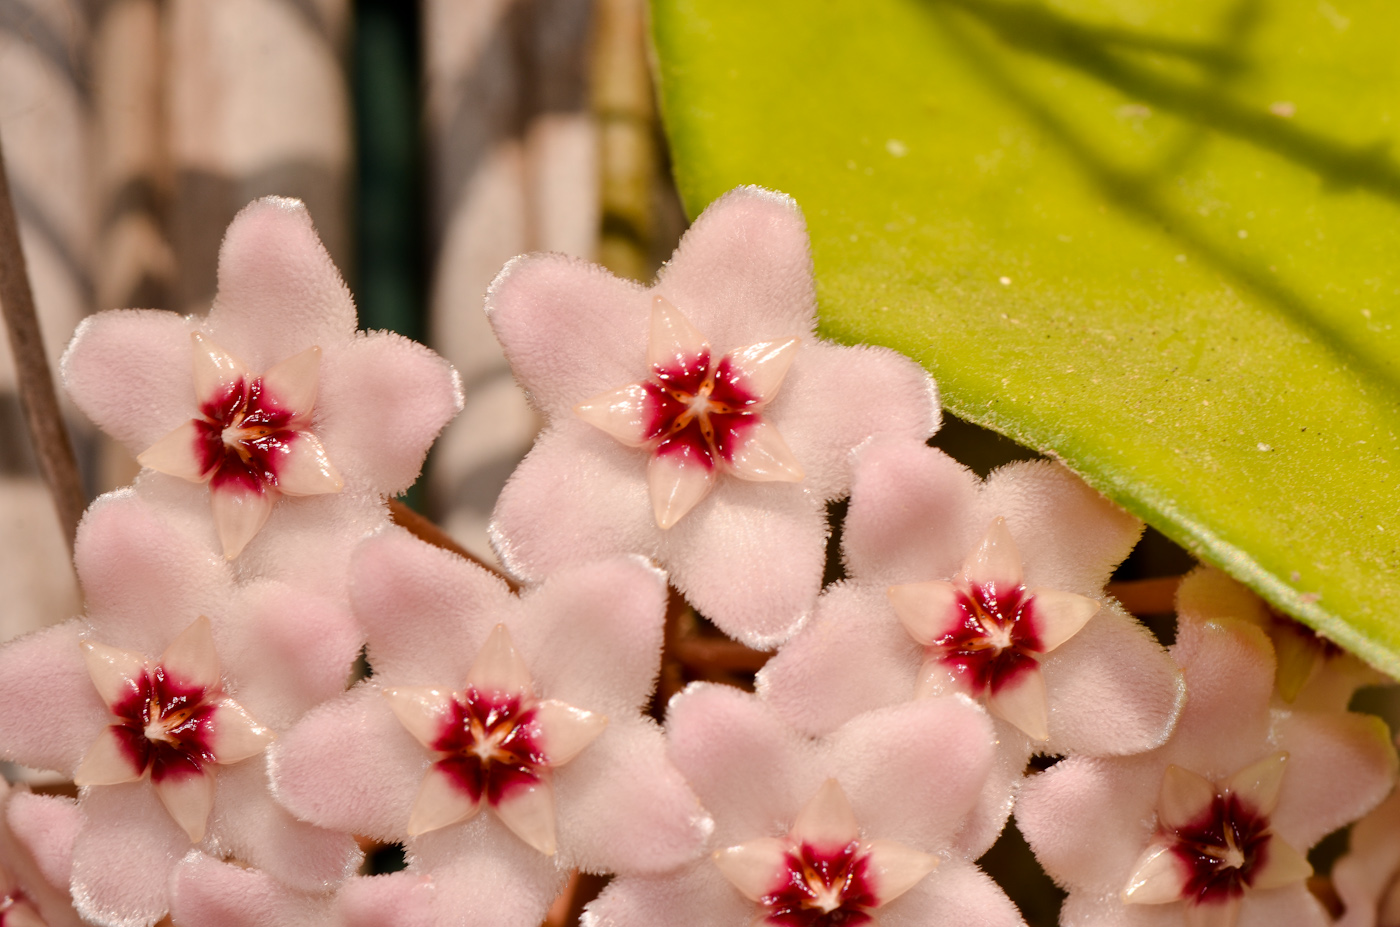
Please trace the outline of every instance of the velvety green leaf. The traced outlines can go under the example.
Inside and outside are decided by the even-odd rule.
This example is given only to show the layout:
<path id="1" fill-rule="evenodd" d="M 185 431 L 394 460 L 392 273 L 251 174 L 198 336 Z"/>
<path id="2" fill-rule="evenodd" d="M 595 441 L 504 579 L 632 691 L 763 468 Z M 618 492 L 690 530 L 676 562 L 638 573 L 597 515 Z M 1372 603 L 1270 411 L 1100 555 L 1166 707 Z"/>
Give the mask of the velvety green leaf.
<path id="1" fill-rule="evenodd" d="M 1391 146 L 1400 123 L 1400 7 L 1384 2 L 1269 0 L 1057 0 L 654 0 L 653 19 L 665 112 L 683 197 L 692 213 L 735 184 L 756 183 L 795 195 L 811 227 L 824 331 L 839 340 L 885 343 L 916 357 L 934 373 L 951 411 L 1060 457 L 1113 499 L 1378 666 L 1400 674 L 1400 330 L 1400 172 Z"/>

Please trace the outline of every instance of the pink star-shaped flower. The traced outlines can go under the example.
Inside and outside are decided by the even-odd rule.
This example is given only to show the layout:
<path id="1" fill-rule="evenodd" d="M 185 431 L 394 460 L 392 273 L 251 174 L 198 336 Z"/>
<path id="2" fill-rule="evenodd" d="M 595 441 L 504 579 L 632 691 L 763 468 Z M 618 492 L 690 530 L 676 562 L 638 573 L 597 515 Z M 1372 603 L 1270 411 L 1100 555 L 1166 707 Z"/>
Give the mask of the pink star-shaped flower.
<path id="1" fill-rule="evenodd" d="M 614 553 L 639 553 L 655 559 L 692 603 L 727 632 L 757 646 L 770 646 L 790 635 L 811 607 L 824 571 L 825 502 L 845 495 L 850 485 L 849 451 L 874 435 L 888 433 L 920 445 L 937 426 L 939 411 L 933 383 L 915 363 L 883 348 L 837 346 L 815 338 L 815 299 L 807 237 L 801 214 L 790 198 L 755 188 L 739 188 L 716 201 L 698 218 L 651 289 L 615 278 L 601 268 L 556 255 L 527 255 L 508 264 L 487 293 L 487 311 L 517 378 L 547 420 L 547 427 L 498 500 L 492 526 L 493 541 L 508 570 L 534 581 L 560 566 Z"/>
<path id="2" fill-rule="evenodd" d="M 1062 466 L 1039 462 L 1008 465 L 982 481 L 938 450 L 878 439 L 860 451 L 842 541 L 849 579 L 823 592 L 813 621 L 779 651 L 759 675 L 758 689 L 783 717 L 812 734 L 829 732 L 859 713 L 921 696 L 960 693 L 984 700 L 997 721 L 1000 754 L 984 802 L 961 839 L 966 850 L 978 855 L 994 842 L 1011 810 L 1010 794 L 1032 752 L 1124 754 L 1148 750 L 1164 742 L 1181 707 L 1180 672 L 1149 631 L 1104 595 L 1104 585 L 1140 535 L 1141 523 L 1105 500 Z"/>
<path id="3" fill-rule="evenodd" d="M 1332 871 L 1333 884 L 1344 907 L 1343 915 L 1337 922 L 1337 927 L 1390 927 L 1400 923 L 1400 792 L 1396 792 L 1354 825 L 1350 834 L 1347 854 L 1337 861 Z"/>
<path id="4" fill-rule="evenodd" d="M 1372 808 L 1392 788 L 1396 755 L 1380 720 L 1351 713 L 1270 710 L 1275 664 L 1273 648 L 1260 628 L 1240 620 L 1200 621 L 1186 613 L 1181 620 L 1172 654 L 1181 662 L 1187 685 L 1187 702 L 1173 736 L 1163 747 L 1137 756 L 1109 758 L 1071 757 L 1026 781 L 1016 806 L 1017 822 L 1046 871 L 1071 893 L 1061 914 L 1063 923 L 1209 927 L 1259 927 L 1281 923 L 1322 927 L 1331 921 L 1304 884 L 1311 871 L 1304 854 L 1322 837 Z"/>
<path id="5" fill-rule="evenodd" d="M 72 845 L 81 820 L 76 804 L 68 799 L 30 794 L 13 788 L 0 777 L 0 927 L 80 927 L 81 921 L 71 905 L 67 890 L 71 867 Z"/>
<path id="6" fill-rule="evenodd" d="M 339 693 L 363 640 L 347 609 L 325 598 L 275 581 L 255 580 L 235 585 L 230 565 L 206 546 L 190 526 L 170 521 L 142 494 L 129 490 L 103 496 L 88 510 L 77 536 L 75 559 L 88 608 L 87 615 L 0 647 L 0 758 L 64 773 L 79 782 L 82 825 L 72 843 L 71 886 L 75 906 L 84 917 L 100 923 L 149 924 L 162 918 L 169 905 L 169 874 L 193 846 L 269 870 L 294 888 L 320 889 L 353 873 L 361 854 L 351 837 L 298 822 L 272 801 L 261 753 L 271 733 L 285 730 L 311 706 Z"/>
<path id="7" fill-rule="evenodd" d="M 226 557 L 237 558 L 274 513 L 282 496 L 391 495 L 406 489 L 416 477 L 430 442 L 461 406 L 460 388 L 452 369 L 429 350 L 391 333 L 357 333 L 354 303 L 299 201 L 268 197 L 245 208 L 230 225 L 220 253 L 218 294 L 206 319 L 150 310 L 102 312 L 83 321 L 62 362 L 64 381 L 73 400 L 93 421 L 128 447 L 145 467 L 207 488 L 219 542 Z"/>
<path id="8" fill-rule="evenodd" d="M 270 749 L 277 799 L 306 821 L 405 845 L 411 872 L 431 878 L 434 909 L 445 922 L 537 925 L 572 867 L 594 872 L 656 871 L 676 865 L 697 855 L 709 821 L 666 756 L 660 729 L 640 713 L 654 687 L 660 659 L 666 590 L 665 578 L 638 558 L 620 557 L 562 571 L 517 598 L 499 578 L 464 560 L 391 528 L 361 545 L 352 562 L 351 602 L 368 635 L 369 680 L 316 710 Z"/>
<path id="9" fill-rule="evenodd" d="M 672 756 L 715 819 L 712 855 L 664 874 L 621 876 L 587 909 L 584 920 L 591 927 L 711 927 L 752 924 L 810 927 L 881 923 L 907 925 L 1021 925 L 1019 913 L 997 886 L 953 846 L 954 837 L 977 802 L 993 759 L 992 728 L 984 712 L 962 697 L 914 701 L 860 716 L 821 740 L 806 737 L 782 722 L 759 698 L 726 686 L 695 683 L 670 702 L 666 727 Z"/>

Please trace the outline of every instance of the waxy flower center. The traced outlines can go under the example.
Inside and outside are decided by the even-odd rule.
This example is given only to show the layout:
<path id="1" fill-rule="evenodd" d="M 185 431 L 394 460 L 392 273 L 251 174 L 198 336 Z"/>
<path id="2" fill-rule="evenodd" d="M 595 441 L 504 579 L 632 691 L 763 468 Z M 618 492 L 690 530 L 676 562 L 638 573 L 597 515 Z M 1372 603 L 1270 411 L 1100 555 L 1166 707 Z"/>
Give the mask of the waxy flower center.
<path id="1" fill-rule="evenodd" d="M 740 375 L 727 356 L 714 365 L 707 350 L 670 366 L 654 365 L 652 379 L 642 385 L 647 396 L 646 438 L 653 443 L 655 454 L 679 454 L 708 466 L 731 460 L 744 431 L 761 420 L 757 412 L 763 401 L 739 384 Z"/>
<path id="2" fill-rule="evenodd" d="M 204 766 L 216 761 L 211 745 L 211 722 L 216 706 L 207 698 L 204 687 L 183 685 L 171 679 L 159 665 L 154 670 L 141 673 L 132 694 L 112 707 L 112 712 L 119 720 L 113 727 L 124 752 L 134 768 L 143 772 L 149 770 L 154 781 L 160 781 L 168 775 L 201 771 Z"/>
<path id="3" fill-rule="evenodd" d="M 949 664 L 973 694 L 982 694 L 1014 678 L 1035 663 L 1036 657 L 1042 650 L 1040 640 L 1026 616 L 1034 597 L 1027 596 L 1023 584 L 1004 590 L 991 583 L 973 585 L 959 595 L 955 606 L 960 612 L 960 619 L 951 631 L 929 644 L 930 652 Z"/>
<path id="4" fill-rule="evenodd" d="M 1186 865 L 1189 875 L 1182 890 L 1182 897 L 1197 903 L 1223 900 L 1240 895 L 1253 881 L 1258 868 L 1267 861 L 1271 837 L 1268 818 L 1251 807 L 1238 796 L 1232 794 L 1218 797 L 1193 821 L 1164 835 L 1171 843 L 1172 852 Z"/>
<path id="5" fill-rule="evenodd" d="M 768 909 L 767 922 L 788 927 L 833 927 L 871 923 L 869 912 L 881 904 L 870 882 L 868 858 L 859 841 L 853 841 L 833 852 L 821 850 L 805 842 L 790 850 L 784 860 L 783 882 L 777 889 L 760 900 Z"/>
<path id="6" fill-rule="evenodd" d="M 534 701 L 521 696 L 482 692 L 474 687 L 468 687 L 460 700 L 454 699 L 450 716 L 432 748 L 446 755 L 437 763 L 475 802 L 483 798 L 496 805 L 518 788 L 531 785 L 546 775 L 549 764 L 541 745 L 542 739 Z"/>
<path id="7" fill-rule="evenodd" d="M 261 378 L 242 377 L 200 406 L 201 418 L 194 421 L 198 435 L 197 454 L 202 473 L 209 477 L 213 486 L 235 483 L 246 489 L 260 490 L 263 484 L 277 485 L 276 461 L 287 454 L 298 432 L 292 425 L 294 413 L 279 406 L 265 391 Z"/>

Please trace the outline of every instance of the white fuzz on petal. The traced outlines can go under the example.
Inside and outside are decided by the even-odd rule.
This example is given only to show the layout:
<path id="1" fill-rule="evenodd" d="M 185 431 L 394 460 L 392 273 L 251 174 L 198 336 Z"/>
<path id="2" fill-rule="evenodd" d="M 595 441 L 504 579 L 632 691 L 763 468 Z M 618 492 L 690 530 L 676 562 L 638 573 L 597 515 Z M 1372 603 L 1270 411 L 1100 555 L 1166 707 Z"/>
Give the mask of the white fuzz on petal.
<path id="1" fill-rule="evenodd" d="M 1022 584 L 1023 575 L 1019 551 L 1002 517 L 997 517 L 991 524 L 980 543 L 964 563 L 963 574 L 971 584 L 981 586 L 994 586 L 997 590 L 1013 588 Z"/>
<path id="2" fill-rule="evenodd" d="M 177 427 L 137 456 L 137 461 L 140 465 L 162 473 L 192 482 L 204 482 L 214 471 L 205 472 L 202 455 L 197 448 L 201 437 L 195 420 L 191 419 Z"/>
<path id="3" fill-rule="evenodd" d="M 1282 840 L 1275 834 L 1271 834 L 1268 841 L 1264 861 L 1254 866 L 1250 888 L 1257 890 L 1264 890 L 1283 887 L 1301 882 L 1312 876 L 1314 871 L 1305 855 Z"/>
<path id="4" fill-rule="evenodd" d="M 148 664 L 143 654 L 110 646 L 85 638 L 79 642 L 87 670 L 98 693 L 109 709 L 127 699 L 140 690 L 140 682 L 148 670 Z"/>
<path id="5" fill-rule="evenodd" d="M 804 477 L 804 470 L 783 439 L 777 428 L 767 421 L 758 420 L 744 429 L 728 463 L 731 472 L 742 479 L 759 482 L 800 482 Z"/>
<path id="6" fill-rule="evenodd" d="M 104 727 L 87 751 L 73 777 L 75 784 L 80 787 L 100 785 L 111 785 L 139 780 L 145 773 L 145 766 L 137 766 L 118 731 L 117 726 L 109 725 Z"/>
<path id="7" fill-rule="evenodd" d="M 868 863 L 879 905 L 886 904 L 908 891 L 938 866 L 939 858 L 890 840 L 872 840 L 865 845 Z"/>
<path id="8" fill-rule="evenodd" d="M 605 715 L 580 709 L 556 700 L 543 700 L 536 705 L 536 717 L 542 732 L 542 746 L 550 766 L 559 766 L 568 762 L 600 735 L 608 724 L 608 719 Z"/>
<path id="9" fill-rule="evenodd" d="M 159 660 L 166 673 L 182 684 L 212 690 L 220 689 L 220 669 L 209 619 L 201 615 L 184 629 L 166 649 Z"/>
<path id="10" fill-rule="evenodd" d="M 674 454 L 653 455 L 648 466 L 648 485 L 656 524 L 663 530 L 673 526 L 707 496 L 714 485 L 715 477 L 712 469 L 693 460 Z"/>
<path id="11" fill-rule="evenodd" d="M 626 386 L 594 397 L 575 406 L 573 411 L 582 420 L 598 428 L 627 446 L 638 447 L 648 442 L 647 425 L 647 393 L 643 384 L 638 383 Z"/>
<path id="12" fill-rule="evenodd" d="M 1190 874 L 1189 869 L 1168 845 L 1153 844 L 1140 856 L 1128 881 L 1121 893 L 1122 900 L 1128 904 L 1163 904 L 1182 900 L 1184 890 Z"/>
<path id="13" fill-rule="evenodd" d="M 831 777 L 825 781 L 816 794 L 802 809 L 792 827 L 791 834 L 793 838 L 823 850 L 843 847 L 859 837 L 857 821 L 848 799 L 837 780 Z"/>
<path id="14" fill-rule="evenodd" d="M 265 372 L 261 378 L 263 390 L 279 406 L 292 412 L 297 419 L 306 419 L 315 403 L 317 393 L 321 350 L 319 346 L 314 346 L 276 364 Z"/>
<path id="15" fill-rule="evenodd" d="M 270 515 L 275 499 L 276 491 L 266 487 L 261 491 L 249 490 L 239 487 L 227 486 L 211 490 L 211 509 L 225 559 L 235 560 L 247 544 L 261 529 Z"/>
<path id="16" fill-rule="evenodd" d="M 1258 814 L 1270 815 L 1276 807 L 1283 775 L 1287 764 L 1288 753 L 1280 751 L 1234 773 L 1223 783 L 1224 791 L 1238 796 Z"/>
<path id="17" fill-rule="evenodd" d="M 1217 796 L 1214 784 L 1198 774 L 1173 764 L 1168 766 L 1164 772 L 1157 804 L 1159 826 L 1167 830 L 1177 830 L 1190 824 L 1210 810 Z"/>
<path id="18" fill-rule="evenodd" d="M 278 459 L 276 473 L 278 490 L 288 495 L 300 496 L 337 493 L 343 490 L 344 481 L 330 460 L 320 440 L 313 433 L 302 431 L 287 435 L 288 451 Z"/>
<path id="19" fill-rule="evenodd" d="M 991 712 L 1009 722 L 1035 740 L 1043 742 L 1049 739 L 1048 722 L 1048 702 L 1043 675 L 1038 666 L 1028 666 L 1011 679 L 994 684 L 988 693 L 987 706 Z"/>
<path id="20" fill-rule="evenodd" d="M 193 370 L 196 402 L 202 404 L 214 398 L 225 389 L 235 386 L 241 380 L 247 377 L 248 372 L 244 364 L 216 345 L 200 332 L 192 332 L 191 337 L 193 344 Z"/>
<path id="21" fill-rule="evenodd" d="M 702 333 L 671 303 L 664 296 L 656 295 L 653 300 L 647 355 L 648 365 L 653 369 L 691 366 L 697 357 L 709 351 L 709 345 Z"/>
<path id="22" fill-rule="evenodd" d="M 230 699 L 225 698 L 217 700 L 210 722 L 209 733 L 211 740 L 210 747 L 218 763 L 225 765 L 236 763 L 263 752 L 275 737 L 274 733 L 254 720 L 241 705 Z"/>
<path id="23" fill-rule="evenodd" d="M 715 851 L 712 858 L 724 877 L 749 900 L 757 902 L 783 885 L 784 877 L 788 872 L 785 861 L 788 851 L 787 841 L 772 836 L 747 842 L 743 844 Z"/>
<path id="24" fill-rule="evenodd" d="M 505 624 L 496 624 L 468 672 L 467 683 L 483 693 L 497 693 L 509 695 L 533 695 L 532 680 L 528 669 L 515 648 Z"/>
<path id="25" fill-rule="evenodd" d="M 553 856 L 557 849 L 554 803 L 552 785 L 546 780 L 539 780 L 529 785 L 514 788 L 493 806 L 497 815 L 506 826 L 526 843 L 546 856 Z"/>
<path id="26" fill-rule="evenodd" d="M 1102 604 L 1096 600 L 1077 594 L 1054 589 L 1039 589 L 1032 591 L 1027 614 L 1022 620 L 1029 620 L 1039 646 L 1039 653 L 1049 653 L 1076 635 L 1099 610 Z"/>
<path id="27" fill-rule="evenodd" d="M 902 625 L 915 641 L 926 646 L 958 629 L 967 617 L 959 604 L 965 595 L 952 582 L 932 581 L 891 586 L 886 590 L 890 603 Z"/>
<path id="28" fill-rule="evenodd" d="M 430 749 L 441 737 L 452 720 L 452 710 L 455 703 L 455 694 L 447 690 L 429 687 L 388 687 L 381 690 L 393 713 L 406 730 L 422 745 Z"/>
<path id="29" fill-rule="evenodd" d="M 455 823 L 471 817 L 479 810 L 480 802 L 447 770 L 441 764 L 435 763 L 428 768 L 414 801 L 407 829 L 408 836 L 417 836 Z"/>
<path id="30" fill-rule="evenodd" d="M 742 378 L 738 384 L 756 396 L 761 403 L 766 403 L 774 397 L 794 360 L 800 343 L 799 339 L 794 338 L 779 342 L 762 342 L 738 349 L 726 355 L 734 369 Z"/>
<path id="31" fill-rule="evenodd" d="M 208 772 L 183 772 L 167 776 L 153 784 L 157 796 L 175 821 L 187 834 L 192 842 L 198 844 L 204 839 L 208 818 L 213 805 L 215 784 L 214 776 Z"/>

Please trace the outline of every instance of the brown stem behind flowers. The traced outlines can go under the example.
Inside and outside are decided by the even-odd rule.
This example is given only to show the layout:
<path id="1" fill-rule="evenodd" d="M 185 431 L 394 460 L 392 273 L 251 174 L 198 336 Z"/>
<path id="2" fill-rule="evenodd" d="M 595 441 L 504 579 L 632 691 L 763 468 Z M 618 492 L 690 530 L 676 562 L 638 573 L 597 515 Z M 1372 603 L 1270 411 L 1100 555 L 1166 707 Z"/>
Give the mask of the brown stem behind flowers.
<path id="1" fill-rule="evenodd" d="M 64 424 L 37 317 L 6 172 L 2 147 L 0 147 L 0 304 L 16 368 L 19 390 L 26 420 L 40 470 L 50 490 L 70 551 L 86 500 L 72 446 Z"/>

